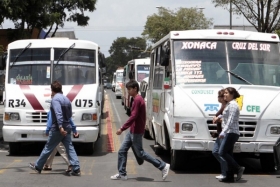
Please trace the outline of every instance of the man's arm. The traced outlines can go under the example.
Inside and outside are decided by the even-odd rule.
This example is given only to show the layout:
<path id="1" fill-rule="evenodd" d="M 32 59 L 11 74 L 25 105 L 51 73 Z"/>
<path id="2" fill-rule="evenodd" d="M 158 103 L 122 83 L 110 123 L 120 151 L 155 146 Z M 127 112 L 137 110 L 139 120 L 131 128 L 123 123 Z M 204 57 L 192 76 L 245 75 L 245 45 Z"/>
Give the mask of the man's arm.
<path id="1" fill-rule="evenodd" d="M 52 122 L 51 112 L 50 110 L 47 114 L 47 122 L 46 133 L 47 137 L 49 134 L 50 128 L 51 130 Z"/>

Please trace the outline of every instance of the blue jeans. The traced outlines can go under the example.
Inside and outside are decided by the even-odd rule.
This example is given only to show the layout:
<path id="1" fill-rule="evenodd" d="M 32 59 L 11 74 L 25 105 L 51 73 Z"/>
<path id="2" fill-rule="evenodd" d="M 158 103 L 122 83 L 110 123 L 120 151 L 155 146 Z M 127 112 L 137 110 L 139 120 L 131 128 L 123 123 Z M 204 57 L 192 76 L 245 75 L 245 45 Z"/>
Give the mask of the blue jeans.
<path id="1" fill-rule="evenodd" d="M 45 163 L 52 152 L 61 141 L 65 147 L 67 155 L 68 155 L 69 161 L 72 166 L 73 170 L 81 169 L 80 168 L 79 161 L 73 145 L 72 143 L 71 134 L 71 129 L 69 129 L 67 130 L 67 134 L 66 136 L 60 135 L 62 134 L 58 131 L 50 131 L 48 139 L 46 144 L 35 164 L 38 169 L 42 170 Z"/>
<path id="2" fill-rule="evenodd" d="M 118 170 L 120 175 L 126 175 L 126 171 L 127 155 L 128 151 L 131 146 L 133 146 L 138 157 L 140 157 L 146 161 L 152 164 L 157 168 L 160 170 L 164 169 L 166 163 L 162 161 L 152 157 L 143 150 L 142 145 L 142 138 L 143 134 L 133 134 L 130 132 L 129 131 L 126 135 L 124 140 L 118 152 Z"/>
<path id="3" fill-rule="evenodd" d="M 219 155 L 228 163 L 228 172 L 229 170 L 231 171 L 238 170 L 239 166 L 240 167 L 236 161 L 234 160 L 233 156 L 233 152 L 235 141 L 236 143 L 240 135 L 233 133 L 227 133 L 224 138 L 222 142 L 221 143 L 219 151 Z"/>
<path id="4" fill-rule="evenodd" d="M 218 136 L 214 144 L 214 146 L 212 152 L 213 156 L 219 161 L 221 168 L 221 174 L 224 176 L 226 176 L 226 172 L 228 169 L 226 160 L 224 160 L 221 156 L 220 158 L 219 151 L 220 147 L 223 140 L 224 139 L 220 139 Z"/>

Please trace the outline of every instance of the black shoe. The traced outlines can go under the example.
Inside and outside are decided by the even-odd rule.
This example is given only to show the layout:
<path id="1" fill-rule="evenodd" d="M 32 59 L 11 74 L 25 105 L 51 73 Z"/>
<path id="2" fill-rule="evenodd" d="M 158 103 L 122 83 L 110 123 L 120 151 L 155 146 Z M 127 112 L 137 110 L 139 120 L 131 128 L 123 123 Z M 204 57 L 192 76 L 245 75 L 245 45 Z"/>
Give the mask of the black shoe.
<path id="1" fill-rule="evenodd" d="M 226 172 L 226 177 L 224 178 L 219 179 L 220 182 L 232 183 L 235 182 L 234 179 L 234 173 L 232 172 Z"/>
<path id="2" fill-rule="evenodd" d="M 41 174 L 41 170 L 37 168 L 37 165 L 36 167 L 34 163 L 30 163 L 29 166 L 31 169 L 35 171 L 39 174 Z"/>
<path id="3" fill-rule="evenodd" d="M 80 169 L 76 169 L 78 170 L 74 170 L 71 174 L 71 175 L 76 176 L 81 176 L 81 174 Z"/>
<path id="4" fill-rule="evenodd" d="M 236 182 L 237 180 L 238 182 L 241 178 L 244 172 L 245 168 L 246 167 L 239 167 L 237 174 Z"/>

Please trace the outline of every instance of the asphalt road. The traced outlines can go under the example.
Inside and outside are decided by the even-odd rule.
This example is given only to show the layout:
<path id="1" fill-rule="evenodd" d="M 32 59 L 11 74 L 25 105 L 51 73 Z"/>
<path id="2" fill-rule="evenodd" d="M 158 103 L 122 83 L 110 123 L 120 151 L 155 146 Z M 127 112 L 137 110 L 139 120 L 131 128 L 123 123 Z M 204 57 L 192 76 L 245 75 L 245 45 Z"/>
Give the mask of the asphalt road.
<path id="1" fill-rule="evenodd" d="M 8 145 L 4 142 L 0 140 L 0 187 L 47 187 L 51 186 L 68 187 L 89 187 L 87 186 L 106 187 L 118 186 L 127 187 L 141 187 L 146 186 L 150 187 L 157 186 L 159 187 L 182 186 L 194 187 L 199 186 L 204 187 L 235 186 L 246 186 L 262 187 L 266 186 L 273 187 L 279 186 L 280 172 L 268 173 L 263 173 L 258 159 L 242 158 L 237 158 L 238 162 L 246 168 L 243 178 L 238 182 L 230 184 L 225 184 L 217 181 L 214 177 L 220 173 L 220 166 L 211 154 L 197 154 L 182 171 L 170 171 L 166 181 L 162 181 L 161 176 L 161 172 L 152 165 L 146 162 L 139 167 L 131 151 L 128 154 L 128 160 L 127 165 L 128 177 L 128 181 L 116 181 L 110 180 L 110 176 L 117 173 L 117 152 L 123 139 L 124 135 L 119 136 L 115 135 L 116 130 L 128 119 L 120 100 L 115 97 L 114 93 L 110 90 L 106 90 L 106 104 L 104 108 L 104 117 L 102 124 L 101 138 L 96 142 L 94 155 L 83 155 L 82 150 L 77 144 L 75 147 L 79 157 L 82 174 L 80 177 L 70 176 L 65 176 L 64 171 L 67 167 L 60 156 L 56 156 L 53 165 L 53 171 L 43 171 L 42 174 L 37 174 L 28 168 L 28 163 L 36 161 L 44 145 L 45 144 L 27 144 L 23 145 L 21 155 L 10 156 L 8 152 Z M 162 156 L 155 156 L 153 149 L 153 140 L 143 139 L 143 146 L 146 152 L 157 158 L 169 163 L 170 161 L 169 153 L 165 152 Z M 0 106 L 0 111 L 3 111 L 2 106 Z"/>

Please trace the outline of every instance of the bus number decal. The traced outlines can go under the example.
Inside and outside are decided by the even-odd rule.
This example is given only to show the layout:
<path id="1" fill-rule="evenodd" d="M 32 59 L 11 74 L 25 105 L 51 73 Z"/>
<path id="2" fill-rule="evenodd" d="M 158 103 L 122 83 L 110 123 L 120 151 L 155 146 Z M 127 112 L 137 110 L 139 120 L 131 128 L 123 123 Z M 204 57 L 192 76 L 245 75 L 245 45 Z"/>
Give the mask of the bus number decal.
<path id="1" fill-rule="evenodd" d="M 93 105 L 93 100 L 89 99 L 90 100 L 84 99 L 77 99 L 75 102 L 75 106 L 78 107 L 92 107 Z"/>
<path id="2" fill-rule="evenodd" d="M 26 105 L 26 103 L 24 99 L 20 100 L 21 99 L 9 99 L 9 107 L 13 107 L 12 108 L 23 106 L 24 108 Z"/>

